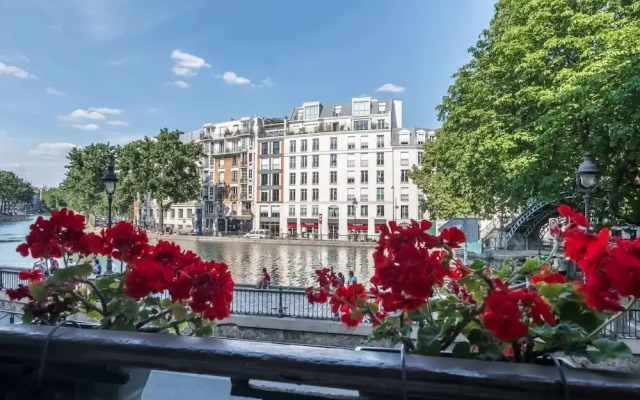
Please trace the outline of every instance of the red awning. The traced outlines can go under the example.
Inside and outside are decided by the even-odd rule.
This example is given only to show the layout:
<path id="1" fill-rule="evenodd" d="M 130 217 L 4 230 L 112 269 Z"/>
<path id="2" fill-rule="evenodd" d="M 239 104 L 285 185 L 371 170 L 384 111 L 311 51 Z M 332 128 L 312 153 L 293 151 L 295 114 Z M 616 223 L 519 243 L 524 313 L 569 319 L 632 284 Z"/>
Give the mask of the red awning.
<path id="1" fill-rule="evenodd" d="M 348 229 L 351 230 L 360 230 L 367 231 L 368 229 L 368 225 L 362 224 L 350 224 L 352 225 L 348 225 Z"/>
<path id="2" fill-rule="evenodd" d="M 316 223 L 303 223 L 302 222 L 301 227 L 308 228 L 318 228 L 318 224 Z"/>
<path id="3" fill-rule="evenodd" d="M 382 226 L 384 226 L 387 224 L 375 224 L 375 230 L 377 230 L 378 231 L 382 229 Z"/>
<path id="4" fill-rule="evenodd" d="M 297 223 L 293 222 L 294 223 L 288 223 L 287 226 L 289 228 L 297 228 Z"/>

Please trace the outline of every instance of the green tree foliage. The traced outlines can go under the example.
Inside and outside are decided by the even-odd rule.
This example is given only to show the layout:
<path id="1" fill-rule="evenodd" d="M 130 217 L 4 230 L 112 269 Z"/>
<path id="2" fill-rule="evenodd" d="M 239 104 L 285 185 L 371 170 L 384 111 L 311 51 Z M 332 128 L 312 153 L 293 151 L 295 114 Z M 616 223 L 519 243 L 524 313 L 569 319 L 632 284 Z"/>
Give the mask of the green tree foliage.
<path id="1" fill-rule="evenodd" d="M 491 24 L 471 50 L 472 60 L 457 71 L 456 79 L 438 109 L 443 126 L 437 133 L 437 141 L 426 143 L 422 169 L 414 171 L 413 177 L 429 197 L 428 210 L 441 218 L 457 215 L 486 215 L 523 206 L 530 199 L 560 200 L 575 190 L 575 172 L 584 152 L 591 152 L 603 173 L 602 191 L 596 196 L 601 215 L 615 220 L 640 223 L 640 111 L 640 2 L 631 0 L 499 0 Z"/>
<path id="2" fill-rule="evenodd" d="M 150 194 L 160 208 L 160 229 L 163 229 L 163 222 L 164 212 L 173 204 L 193 200 L 197 198 L 200 188 L 199 176 L 197 164 L 202 154 L 202 148 L 200 144 L 194 143 L 185 143 L 180 141 L 181 131 L 169 131 L 165 128 L 154 138 L 147 138 L 129 143 L 118 150 L 118 164 L 122 185 L 120 186 L 121 196 L 131 202 L 146 193 Z"/>
<path id="3" fill-rule="evenodd" d="M 31 183 L 18 176 L 14 172 L 8 171 L 0 170 L 0 212 L 6 212 L 10 210 L 16 205 L 20 203 L 31 203 L 32 201 L 34 192 Z"/>
<path id="4" fill-rule="evenodd" d="M 61 208 L 67 206 L 65 198 L 64 199 L 65 194 L 61 186 L 54 188 L 49 188 L 45 190 L 42 194 L 42 199 L 45 205 L 49 210 L 53 210 Z"/>

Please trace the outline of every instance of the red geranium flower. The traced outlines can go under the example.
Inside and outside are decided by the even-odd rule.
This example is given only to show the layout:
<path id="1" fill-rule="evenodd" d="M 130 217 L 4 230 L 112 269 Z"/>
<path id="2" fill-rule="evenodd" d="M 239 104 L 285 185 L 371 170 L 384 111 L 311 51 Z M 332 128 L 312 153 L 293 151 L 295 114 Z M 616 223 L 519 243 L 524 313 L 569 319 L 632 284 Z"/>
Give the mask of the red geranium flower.
<path id="1" fill-rule="evenodd" d="M 561 204 L 558 208 L 558 211 L 560 215 L 568 219 L 568 226 L 573 223 L 581 227 L 587 227 L 588 223 L 586 217 L 580 212 L 573 209 L 569 206 L 565 204 Z"/>
<path id="2" fill-rule="evenodd" d="M 43 276 L 40 270 L 23 270 L 19 272 L 18 276 L 20 280 L 26 280 L 34 282 L 38 282 L 38 281 L 42 280 Z"/>
<path id="3" fill-rule="evenodd" d="M 152 293 L 158 293 L 168 288 L 168 284 L 173 278 L 173 271 L 167 268 L 160 263 L 143 259 L 137 261 L 125 276 L 125 294 L 128 296 L 138 300 Z"/>
<path id="4" fill-rule="evenodd" d="M 458 248 L 461 244 L 465 242 L 466 240 L 465 234 L 461 230 L 456 227 L 452 227 L 443 230 L 440 234 L 440 238 L 443 244 L 447 245 L 453 248 Z"/>
<path id="5" fill-rule="evenodd" d="M 148 245 L 148 237 L 144 231 L 134 228 L 132 224 L 124 221 L 120 221 L 112 227 L 101 233 L 104 240 L 104 250 L 100 253 L 105 254 L 111 254 L 114 258 L 128 263 L 141 257 Z"/>
<path id="6" fill-rule="evenodd" d="M 541 272 L 537 274 L 531 276 L 530 280 L 532 284 L 536 284 L 540 282 L 544 282 L 548 284 L 566 283 L 566 279 L 565 276 L 557 272 L 551 270 L 550 266 L 545 264 L 541 268 Z"/>
<path id="7" fill-rule="evenodd" d="M 28 287 L 21 284 L 16 288 L 12 289 L 6 289 L 6 293 L 9 298 L 9 300 L 14 301 L 18 301 L 23 299 L 24 298 L 31 298 Z"/>

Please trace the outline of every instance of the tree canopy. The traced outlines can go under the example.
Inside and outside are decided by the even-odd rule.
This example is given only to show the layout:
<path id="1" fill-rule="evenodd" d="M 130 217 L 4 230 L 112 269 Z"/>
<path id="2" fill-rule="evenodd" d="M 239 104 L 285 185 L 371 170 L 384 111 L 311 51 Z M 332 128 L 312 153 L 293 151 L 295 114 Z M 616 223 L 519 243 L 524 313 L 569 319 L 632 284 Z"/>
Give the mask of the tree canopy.
<path id="1" fill-rule="evenodd" d="M 53 188 L 46 188 L 42 194 L 42 200 L 44 204 L 49 210 L 53 210 L 68 206 L 65 199 L 65 194 L 60 186 Z"/>
<path id="2" fill-rule="evenodd" d="M 496 5 L 493 20 L 470 51 L 473 58 L 456 73 L 454 82 L 438 109 L 442 126 L 435 142 L 426 142 L 422 169 L 414 171 L 413 177 L 428 196 L 428 210 L 439 218 L 470 214 L 483 216 L 522 207 L 530 199 L 560 200 L 575 191 L 575 172 L 584 152 L 591 153 L 603 174 L 602 190 L 596 196 L 599 214 L 612 220 L 640 223 L 640 56 L 640 2 L 631 0 L 500 0 Z"/>
<path id="3" fill-rule="evenodd" d="M 0 170 L 0 201 L 2 204 L 2 211 L 6 211 L 13 206 L 20 203 L 30 203 L 33 198 L 33 188 L 31 183 L 18 176 L 18 175 L 11 171 Z"/>

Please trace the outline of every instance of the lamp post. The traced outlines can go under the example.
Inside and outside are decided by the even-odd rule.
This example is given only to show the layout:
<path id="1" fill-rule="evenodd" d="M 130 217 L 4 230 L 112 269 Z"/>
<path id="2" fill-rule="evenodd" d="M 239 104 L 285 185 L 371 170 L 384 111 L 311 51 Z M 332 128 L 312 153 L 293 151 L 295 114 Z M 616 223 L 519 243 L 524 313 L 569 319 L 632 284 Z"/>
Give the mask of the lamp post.
<path id="1" fill-rule="evenodd" d="M 105 174 L 102 179 L 103 184 L 104 183 L 108 201 L 108 228 L 112 227 L 112 198 L 115 191 L 117 181 L 117 177 L 113 165 L 109 165 Z M 106 268 L 105 275 L 109 275 L 113 274 L 112 259 L 110 254 L 107 258 L 107 263 Z"/>
<path id="2" fill-rule="evenodd" d="M 594 162 L 590 154 L 584 154 L 582 163 L 580 164 L 576 173 L 576 181 L 578 190 L 584 194 L 585 208 L 585 216 L 589 225 L 590 225 L 590 206 L 592 195 L 597 189 L 600 181 L 600 172 L 597 165 Z"/>
<path id="3" fill-rule="evenodd" d="M 358 203 L 356 199 L 354 198 L 352 202 L 353 208 L 353 232 L 354 230 L 353 235 L 354 241 L 357 241 L 357 234 L 355 225 L 356 221 L 357 205 Z"/>

